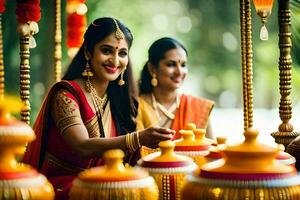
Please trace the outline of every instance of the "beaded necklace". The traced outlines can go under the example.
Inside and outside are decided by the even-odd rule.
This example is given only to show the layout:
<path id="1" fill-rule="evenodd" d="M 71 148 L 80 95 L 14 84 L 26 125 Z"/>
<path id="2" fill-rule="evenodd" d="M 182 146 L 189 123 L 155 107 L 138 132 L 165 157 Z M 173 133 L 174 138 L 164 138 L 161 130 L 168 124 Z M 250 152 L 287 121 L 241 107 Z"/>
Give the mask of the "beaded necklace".
<path id="1" fill-rule="evenodd" d="M 98 123 L 100 130 L 100 135 L 101 137 L 105 137 L 105 135 L 103 125 L 102 118 L 104 111 L 106 105 L 108 100 L 108 97 L 106 93 L 105 94 L 103 98 L 99 97 L 96 91 L 96 90 L 93 85 L 89 79 L 87 79 L 86 84 L 86 89 L 91 95 L 93 103 L 95 107 L 96 113 L 98 119 Z"/>

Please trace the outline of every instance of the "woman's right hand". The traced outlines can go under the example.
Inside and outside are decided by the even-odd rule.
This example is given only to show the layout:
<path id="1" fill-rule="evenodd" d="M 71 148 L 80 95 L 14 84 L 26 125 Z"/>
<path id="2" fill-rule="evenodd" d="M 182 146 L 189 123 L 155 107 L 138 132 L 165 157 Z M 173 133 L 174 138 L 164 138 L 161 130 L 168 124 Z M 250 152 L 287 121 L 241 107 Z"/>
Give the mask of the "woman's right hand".
<path id="1" fill-rule="evenodd" d="M 175 131 L 168 128 L 156 127 L 150 127 L 139 132 L 139 138 L 141 145 L 146 146 L 150 148 L 157 148 L 160 141 L 168 140 L 172 139 L 175 133 Z"/>

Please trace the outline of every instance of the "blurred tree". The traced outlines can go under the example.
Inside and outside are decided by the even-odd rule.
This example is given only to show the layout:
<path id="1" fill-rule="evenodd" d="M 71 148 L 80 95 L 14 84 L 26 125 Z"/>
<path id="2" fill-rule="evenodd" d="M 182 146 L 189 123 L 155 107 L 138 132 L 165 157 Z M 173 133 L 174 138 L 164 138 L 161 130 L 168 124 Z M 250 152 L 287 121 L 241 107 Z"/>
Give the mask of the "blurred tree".
<path id="1" fill-rule="evenodd" d="M 147 58 L 147 49 L 154 40 L 160 37 L 169 36 L 179 39 L 187 46 L 189 53 L 189 75 L 183 90 L 198 96 L 204 96 L 215 100 L 218 107 L 241 107 L 242 100 L 241 93 L 241 57 L 240 48 L 239 1 L 225 0 L 221 1 L 205 0 L 132 0 L 128 1 L 120 0 L 87 0 L 89 23 L 98 17 L 107 16 L 116 17 L 125 23 L 131 29 L 134 36 L 134 41 L 131 54 L 137 79 L 141 69 Z M 260 18 L 255 13 L 254 5 L 252 7 L 253 41 L 254 95 L 254 103 L 256 107 L 272 108 L 277 107 L 279 102 L 278 65 L 278 39 L 277 4 L 275 0 L 273 10 L 267 24 L 269 32 L 269 41 L 259 41 Z M 53 57 L 54 39 L 54 1 L 41 1 L 42 18 L 39 24 L 40 32 L 35 35 L 38 46 L 30 51 L 31 81 L 31 99 L 33 112 L 32 116 L 34 117 L 49 87 L 54 81 Z M 6 1 L 6 10 L 3 16 L 4 63 L 6 68 L 6 92 L 19 95 L 19 40 L 16 32 L 15 1 Z M 291 0 L 293 45 L 293 87 L 297 87 L 300 83 L 300 55 L 300 0 Z M 69 60 L 66 54 L 66 47 L 63 45 L 63 71 L 68 67 Z M 65 36 L 65 10 L 62 11 L 63 44 Z M 299 95 L 292 91 L 292 102 L 299 102 Z M 62 9 L 67 2 L 62 1 Z"/>

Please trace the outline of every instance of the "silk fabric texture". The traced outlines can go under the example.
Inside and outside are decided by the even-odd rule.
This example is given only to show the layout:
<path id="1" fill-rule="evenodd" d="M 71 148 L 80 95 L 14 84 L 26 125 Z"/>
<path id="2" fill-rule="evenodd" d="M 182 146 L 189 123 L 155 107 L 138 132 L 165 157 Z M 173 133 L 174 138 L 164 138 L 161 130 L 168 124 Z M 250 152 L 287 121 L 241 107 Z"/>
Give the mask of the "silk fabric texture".
<path id="1" fill-rule="evenodd" d="M 65 111 L 68 112 L 72 112 L 77 109 L 80 113 L 81 118 L 88 131 L 90 138 L 95 137 L 99 137 L 99 128 L 96 114 L 89 105 L 87 100 L 82 90 L 78 84 L 72 81 L 62 81 L 55 84 L 51 89 L 44 101 L 33 128 L 37 137 L 35 141 L 28 145 L 27 150 L 23 158 L 23 162 L 27 163 L 38 169 L 41 173 L 45 175 L 55 188 L 56 195 L 55 199 L 66 199 L 73 180 L 77 175 L 77 174 L 85 169 L 101 165 L 103 164 L 102 158 L 82 158 L 70 148 L 63 138 L 63 130 L 59 130 L 57 127 L 57 119 L 55 124 L 54 122 L 53 115 L 51 115 L 51 109 L 61 109 L 59 108 L 53 108 L 53 99 L 57 101 L 57 95 L 63 95 L 65 99 L 64 103 L 69 105 Z M 113 137 L 117 135 L 117 132 L 114 119 L 111 119 L 111 131 L 110 135 Z M 69 126 L 76 124 L 78 120 L 70 120 Z"/>
<path id="2" fill-rule="evenodd" d="M 204 98 L 198 98 L 191 95 L 181 94 L 179 108 L 176 109 L 175 113 L 175 117 L 170 128 L 176 131 L 176 133 L 173 139 L 180 139 L 179 130 L 183 129 L 186 123 L 195 123 L 197 128 L 206 128 L 208 123 L 209 116 L 214 105 L 214 102 Z M 158 118 L 154 109 L 153 106 L 146 101 L 143 95 L 139 97 L 139 104 L 137 120 L 137 129 L 142 130 L 145 128 L 158 125 Z"/>

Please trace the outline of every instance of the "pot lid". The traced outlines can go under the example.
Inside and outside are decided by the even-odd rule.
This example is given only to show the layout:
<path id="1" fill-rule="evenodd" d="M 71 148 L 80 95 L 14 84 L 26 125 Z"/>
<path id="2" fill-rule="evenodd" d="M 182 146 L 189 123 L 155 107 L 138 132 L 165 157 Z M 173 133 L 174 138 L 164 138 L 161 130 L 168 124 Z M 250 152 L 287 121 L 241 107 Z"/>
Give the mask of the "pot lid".
<path id="1" fill-rule="evenodd" d="M 114 150 L 109 150 L 104 153 L 103 157 L 105 161 L 105 165 L 100 167 L 95 167 L 84 171 L 79 174 L 78 178 L 83 181 L 88 182 L 109 182 L 126 181 L 137 180 L 142 179 L 148 177 L 148 173 L 147 172 L 140 169 L 138 169 L 130 167 L 126 167 L 123 165 L 123 161 L 124 155 L 123 151 L 119 149 L 112 149 Z"/>
<path id="2" fill-rule="evenodd" d="M 159 143 L 159 146 L 161 150 L 161 152 L 156 152 L 148 155 L 143 158 L 139 161 L 139 165 L 143 167 L 150 168 L 167 168 L 186 167 L 194 164 L 192 159 L 186 156 L 180 155 L 179 155 L 174 152 L 175 144 L 173 141 L 167 140 L 169 141 L 163 141 Z"/>
<path id="3" fill-rule="evenodd" d="M 281 164 L 274 162 L 276 156 L 280 150 L 280 148 L 275 148 L 265 145 L 261 144 L 257 141 L 258 131 L 251 128 L 246 130 L 244 134 L 245 138 L 244 142 L 238 145 L 225 148 L 222 152 L 224 157 L 218 161 L 204 165 L 201 170 L 200 175 L 201 176 L 213 178 L 229 178 L 227 179 L 236 178 L 249 178 L 253 179 L 260 178 L 269 178 L 276 177 L 289 176 L 295 173 L 295 169 L 293 167 Z"/>
<path id="4" fill-rule="evenodd" d="M 199 140 L 195 140 L 195 138 L 194 134 L 192 130 L 181 130 L 179 131 L 180 133 L 182 138 L 174 141 L 175 145 L 175 151 L 206 151 L 209 149 L 210 143 L 206 141 L 204 141 L 204 135 L 202 135 L 197 139 Z M 200 133 L 203 134 L 203 133 L 204 132 Z"/>

